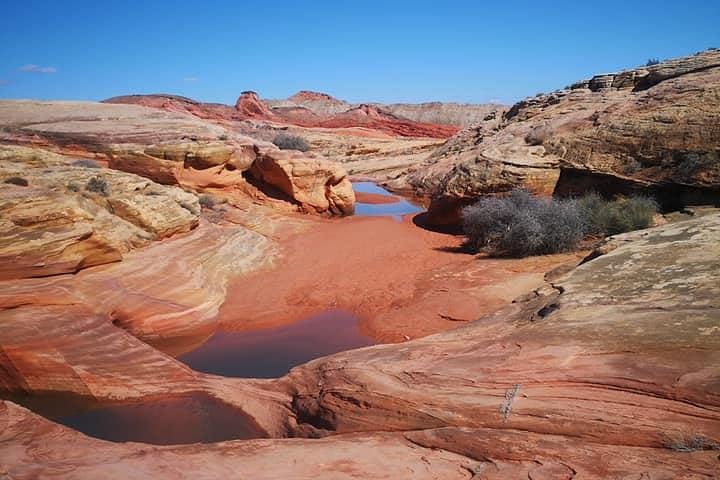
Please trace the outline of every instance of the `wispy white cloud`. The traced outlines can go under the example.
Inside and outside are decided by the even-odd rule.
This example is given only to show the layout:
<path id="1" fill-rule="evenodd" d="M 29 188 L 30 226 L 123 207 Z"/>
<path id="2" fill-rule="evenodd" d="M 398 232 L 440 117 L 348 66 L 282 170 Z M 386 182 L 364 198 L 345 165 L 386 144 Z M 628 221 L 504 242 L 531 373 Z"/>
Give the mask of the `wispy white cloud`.
<path id="1" fill-rule="evenodd" d="M 183 77 L 183 81 L 189 83 L 195 83 L 199 81 L 199 78 L 195 76 L 194 76 Z"/>
<path id="2" fill-rule="evenodd" d="M 47 74 L 53 74 L 57 72 L 57 70 L 55 67 L 47 66 L 41 66 L 34 64 L 28 64 L 21 66 L 18 70 L 22 72 L 27 72 Z"/>

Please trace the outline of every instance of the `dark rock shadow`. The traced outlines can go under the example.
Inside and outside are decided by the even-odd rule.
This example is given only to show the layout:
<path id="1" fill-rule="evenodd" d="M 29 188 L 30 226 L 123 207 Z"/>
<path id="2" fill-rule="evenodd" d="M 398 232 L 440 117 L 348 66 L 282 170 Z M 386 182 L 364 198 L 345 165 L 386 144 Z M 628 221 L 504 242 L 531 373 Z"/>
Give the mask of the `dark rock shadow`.
<path id="1" fill-rule="evenodd" d="M 420 228 L 437 233 L 459 236 L 457 235 L 462 235 L 462 227 L 459 225 L 438 225 L 428 222 L 429 217 L 427 212 L 421 212 L 412 218 L 413 223 Z"/>

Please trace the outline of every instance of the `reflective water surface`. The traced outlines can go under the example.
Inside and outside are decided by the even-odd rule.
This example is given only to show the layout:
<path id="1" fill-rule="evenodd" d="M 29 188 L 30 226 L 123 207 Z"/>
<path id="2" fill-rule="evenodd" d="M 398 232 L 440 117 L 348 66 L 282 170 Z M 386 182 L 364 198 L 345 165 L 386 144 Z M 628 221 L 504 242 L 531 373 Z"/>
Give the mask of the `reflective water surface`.
<path id="1" fill-rule="evenodd" d="M 274 378 L 286 374 L 292 367 L 323 356 L 355 348 L 372 345 L 373 341 L 359 332 L 358 320 L 354 315 L 341 310 L 331 309 L 285 326 L 247 332 L 220 332 L 216 333 L 196 349 L 177 358 L 197 371 L 232 377 Z"/>

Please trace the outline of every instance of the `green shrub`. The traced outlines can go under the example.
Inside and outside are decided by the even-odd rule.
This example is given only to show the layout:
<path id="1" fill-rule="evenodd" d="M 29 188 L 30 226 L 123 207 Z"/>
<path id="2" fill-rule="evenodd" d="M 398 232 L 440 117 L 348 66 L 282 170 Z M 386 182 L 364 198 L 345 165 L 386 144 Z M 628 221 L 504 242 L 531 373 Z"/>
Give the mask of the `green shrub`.
<path id="1" fill-rule="evenodd" d="M 504 197 L 486 197 L 463 209 L 462 214 L 464 232 L 467 238 L 466 245 L 475 251 L 483 251 L 495 256 L 519 257 L 573 251 L 585 237 L 610 235 L 649 227 L 658 208 L 654 200 L 646 197 L 632 197 L 610 202 L 593 193 L 579 199 L 558 199 L 534 197 L 524 190 L 514 190 Z"/>
<path id="2" fill-rule="evenodd" d="M 28 180 L 22 177 L 17 176 L 13 176 L 6 179 L 5 179 L 3 183 L 8 184 L 14 184 L 12 185 L 27 187 L 29 184 Z"/>
<path id="3" fill-rule="evenodd" d="M 617 234 L 648 227 L 652 225 L 653 216 L 658 212 L 658 204 L 651 198 L 640 196 L 631 197 L 614 201 L 603 200 L 597 193 L 592 193 L 576 200 L 583 221 L 586 235 L 597 235 L 604 236 Z"/>
<path id="4" fill-rule="evenodd" d="M 282 150 L 296 150 L 304 152 L 308 151 L 310 148 L 308 144 L 305 139 L 299 136 L 292 135 L 281 133 L 274 138 L 272 143 Z"/>
<path id="5" fill-rule="evenodd" d="M 645 65 L 646 66 L 652 66 L 657 65 L 661 63 L 659 59 L 655 58 L 651 58 L 649 59 L 648 59 Z"/>
<path id="6" fill-rule="evenodd" d="M 101 177 L 97 176 L 91 178 L 87 183 L 85 187 L 86 190 L 92 192 L 97 193 L 103 196 L 109 196 L 109 186 L 106 180 Z"/>

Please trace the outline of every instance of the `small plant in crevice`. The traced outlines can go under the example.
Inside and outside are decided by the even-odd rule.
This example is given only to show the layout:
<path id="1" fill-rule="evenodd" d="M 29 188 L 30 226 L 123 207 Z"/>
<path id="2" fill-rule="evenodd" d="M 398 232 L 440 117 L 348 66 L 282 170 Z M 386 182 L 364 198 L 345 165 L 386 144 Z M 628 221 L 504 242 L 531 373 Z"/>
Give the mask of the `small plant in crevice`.
<path id="1" fill-rule="evenodd" d="M 299 136 L 281 133 L 276 136 L 273 140 L 272 143 L 282 150 L 297 150 L 303 152 L 309 151 L 310 147 L 304 138 Z"/>
<path id="2" fill-rule="evenodd" d="M 87 159 L 81 159 L 73 162 L 71 166 L 86 168 L 98 169 L 102 167 L 98 164 L 98 163 L 93 160 Z"/>
<path id="3" fill-rule="evenodd" d="M 544 145 L 547 140 L 551 137 L 552 133 L 552 129 L 547 125 L 541 125 L 535 127 L 526 135 L 524 140 L 528 145 L 535 146 Z"/>
<path id="4" fill-rule="evenodd" d="M 85 189 L 87 191 L 99 194 L 106 197 L 109 195 L 110 189 L 108 184 L 106 180 L 98 175 L 94 177 L 90 178 L 86 184 Z"/>
<path id="5" fill-rule="evenodd" d="M 514 384 L 506 390 L 505 395 L 504 401 L 500 404 L 499 410 L 503 418 L 504 422 L 508 420 L 512 411 L 512 406 L 515 399 L 521 387 L 521 384 Z"/>
<path id="6" fill-rule="evenodd" d="M 675 435 L 667 435 L 663 440 L 663 446 L 668 449 L 678 452 L 683 452 L 688 453 L 697 451 L 714 450 L 720 450 L 720 443 L 698 434 L 677 434 Z"/>
<path id="7" fill-rule="evenodd" d="M 82 186 L 79 182 L 75 181 L 70 181 L 67 185 L 67 189 L 70 191 L 75 192 L 79 192 L 82 190 Z"/>
<path id="8" fill-rule="evenodd" d="M 694 179 L 697 175 L 697 174 L 709 169 L 720 168 L 720 156 L 716 153 L 707 153 L 689 152 L 680 155 L 680 160 L 676 168 L 677 175 L 680 181 L 688 182 Z"/>
<path id="9" fill-rule="evenodd" d="M 626 175 L 630 175 L 638 172 L 643 168 L 640 162 L 633 158 L 628 158 L 621 166 L 621 172 Z"/>
<path id="10" fill-rule="evenodd" d="M 8 184 L 25 187 L 29 186 L 29 184 L 28 180 L 22 177 L 17 176 L 13 176 L 4 180 L 3 183 Z"/>
<path id="11" fill-rule="evenodd" d="M 645 65 L 646 67 L 657 65 L 661 63 L 659 59 L 657 58 L 652 58 L 648 59 Z"/>
<path id="12" fill-rule="evenodd" d="M 209 194 L 201 194 L 198 198 L 199 204 L 204 208 L 212 209 L 217 205 L 225 202 L 225 200 Z"/>

